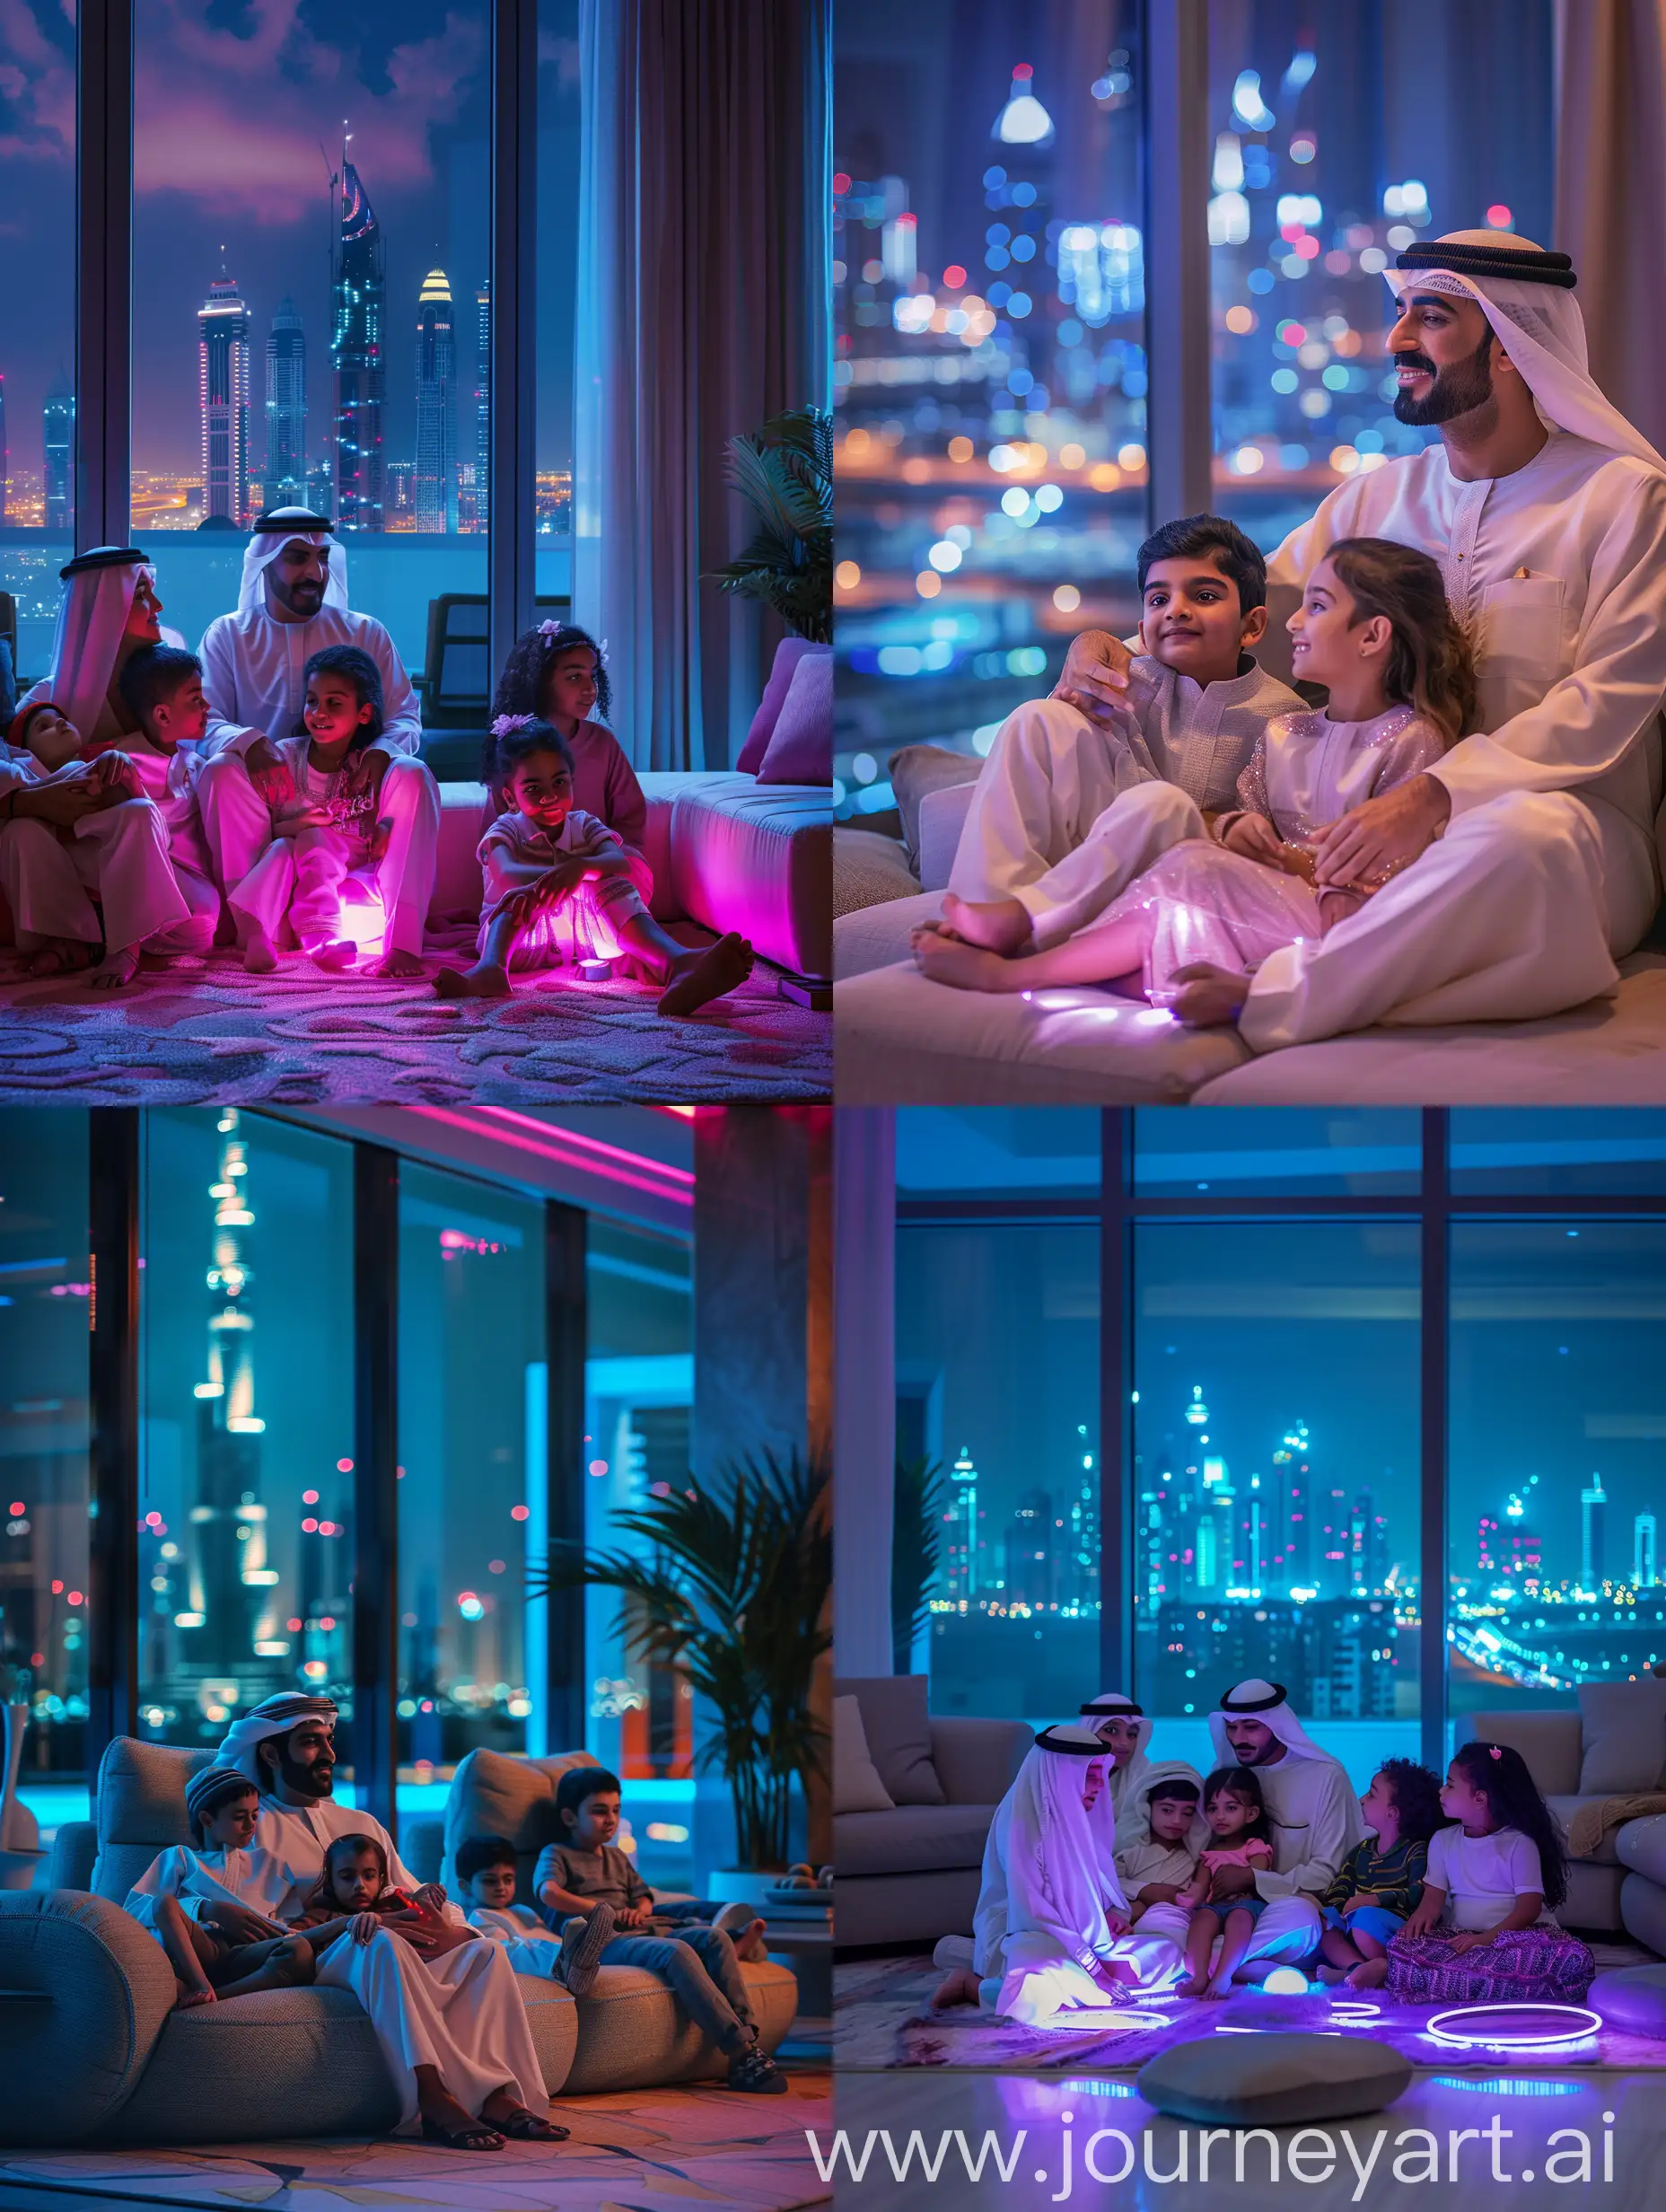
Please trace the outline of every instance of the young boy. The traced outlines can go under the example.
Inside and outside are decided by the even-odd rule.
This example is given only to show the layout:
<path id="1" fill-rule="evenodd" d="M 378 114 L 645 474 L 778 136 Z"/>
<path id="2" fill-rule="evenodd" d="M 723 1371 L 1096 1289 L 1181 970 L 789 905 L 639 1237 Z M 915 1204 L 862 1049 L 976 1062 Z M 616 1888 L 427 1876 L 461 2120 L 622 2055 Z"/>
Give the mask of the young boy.
<path id="1" fill-rule="evenodd" d="M 1250 539 L 1228 519 L 1202 514 L 1167 523 L 1143 542 L 1136 558 L 1143 620 L 1125 698 L 1110 731 L 1097 729 L 1074 709 L 1053 699 L 1010 716 L 977 785 L 940 923 L 915 932 L 916 956 L 925 967 L 934 939 L 960 940 L 1008 956 L 1058 944 L 1097 917 L 1132 879 L 1173 843 L 1206 834 L 1206 817 L 1237 806 L 1236 784 L 1268 721 L 1304 706 L 1298 694 L 1258 668 L 1252 653 L 1266 630 L 1266 560 Z"/>
<path id="2" fill-rule="evenodd" d="M 467 1838 L 456 1852 L 457 1880 L 468 1901 L 464 1912 L 471 1927 L 504 1944 L 515 1972 L 560 1980 L 575 1997 L 586 1995 L 594 1983 L 601 1955 L 612 1936 L 616 1919 L 611 1906 L 599 1902 L 589 1914 L 570 1915 L 557 1936 L 530 1908 L 515 1904 L 516 1856 L 513 1843 L 500 1836 Z"/>
<path id="3" fill-rule="evenodd" d="M 729 2056 L 729 2087 L 760 2094 L 784 2094 L 786 2080 L 758 2043 L 758 2031 L 731 1936 L 723 1928 L 686 1922 L 680 1936 L 660 1932 L 670 1924 L 656 1917 L 650 1891 L 626 1853 L 613 1843 L 620 1823 L 620 1785 L 617 1777 L 599 1767 L 586 1765 L 564 1772 L 557 1783 L 554 1809 L 565 1840 L 545 1847 L 533 1874 L 536 1894 L 556 1921 L 610 1907 L 615 1932 L 600 1951 L 600 1963 L 642 1966 L 670 1984 L 692 2021 Z M 751 1922 L 746 1932 L 749 1946 L 761 1936 L 761 1923 Z"/>
<path id="4" fill-rule="evenodd" d="M 250 1868 L 248 1848 L 259 1814 L 258 1792 L 235 1768 L 210 1767 L 192 1775 L 186 1790 L 187 1813 L 195 1848 L 173 1847 L 159 1855 L 134 1885 L 125 1909 L 155 1936 L 174 1968 L 180 2010 L 262 1989 L 307 1984 L 314 1979 L 314 1951 L 305 1937 L 259 1916 L 270 1938 L 234 1943 L 214 1922 L 216 1907 L 246 1905 L 241 1893 Z"/>
<path id="5" fill-rule="evenodd" d="M 1179 1774 L 1158 1778 L 1145 1793 L 1149 1832 L 1146 1839 L 1114 1854 L 1116 1866 L 1129 1902 L 1131 1920 L 1137 1922 L 1150 1904 L 1172 1902 L 1195 1873 L 1196 1858 L 1188 1846 L 1188 1833 L 1197 1813 L 1200 1792 L 1197 1783 Z"/>

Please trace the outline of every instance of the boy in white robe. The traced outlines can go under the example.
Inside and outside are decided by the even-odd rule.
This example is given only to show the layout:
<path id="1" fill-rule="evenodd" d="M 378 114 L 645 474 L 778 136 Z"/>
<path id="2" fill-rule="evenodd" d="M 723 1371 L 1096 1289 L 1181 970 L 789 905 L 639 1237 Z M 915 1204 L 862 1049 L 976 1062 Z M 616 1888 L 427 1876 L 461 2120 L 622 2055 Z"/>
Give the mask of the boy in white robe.
<path id="1" fill-rule="evenodd" d="M 558 2141 L 567 2133 L 541 2117 L 548 2102 L 512 1965 L 502 1945 L 478 1939 L 439 1886 L 420 1884 L 402 1864 L 385 1830 L 369 1814 L 332 1804 L 335 1705 L 329 1700 L 292 1692 L 269 1699 L 235 1722 L 219 1752 L 219 1763 L 237 1767 L 262 1787 L 252 1843 L 255 1868 L 247 1895 L 259 1913 L 281 1922 L 297 1922 L 309 1908 L 333 1836 L 366 1833 L 383 1847 L 391 1883 L 415 1900 L 410 1914 L 385 1919 L 364 1943 L 343 1935 L 318 1960 L 317 1981 L 352 1990 L 370 2017 L 401 2097 L 401 2125 L 420 2115 L 425 2137 L 466 2150 L 494 2150 L 506 2139 Z"/>
<path id="2" fill-rule="evenodd" d="M 1150 1905 L 1172 1902 L 1196 1873 L 1197 1855 L 1188 1846 L 1188 1834 L 1200 1809 L 1201 1789 L 1184 1775 L 1167 1775 L 1155 1778 L 1143 1793 L 1148 1830 L 1144 1839 L 1117 1851 L 1114 1861 L 1129 1905 L 1131 1921 L 1137 1926 Z"/>
<path id="3" fill-rule="evenodd" d="M 1141 1843 L 1149 1834 L 1147 1803 L 1151 1785 L 1159 1778 L 1176 1777 L 1190 1783 L 1201 1801 L 1202 1775 L 1182 1760 L 1153 1760 L 1149 1754 L 1153 1724 L 1136 1700 L 1123 1693 L 1107 1690 L 1079 1707 L 1080 1717 L 1092 1727 L 1114 1760 L 1109 1778 L 1119 1849 Z M 1194 1856 L 1205 1847 L 1210 1832 L 1199 1804 L 1188 1837 Z"/>
<path id="4" fill-rule="evenodd" d="M 586 1995 L 593 1985 L 601 1956 L 614 1931 L 614 1913 L 605 1903 L 587 1916 L 573 1916 L 557 1936 L 530 1907 L 514 1902 L 517 1867 L 514 1848 L 506 1838 L 490 1836 L 467 1838 L 456 1850 L 456 1878 L 470 1902 L 464 1909 L 469 1924 L 490 1939 L 503 1943 L 516 1973 L 560 1980 L 574 1997 Z"/>

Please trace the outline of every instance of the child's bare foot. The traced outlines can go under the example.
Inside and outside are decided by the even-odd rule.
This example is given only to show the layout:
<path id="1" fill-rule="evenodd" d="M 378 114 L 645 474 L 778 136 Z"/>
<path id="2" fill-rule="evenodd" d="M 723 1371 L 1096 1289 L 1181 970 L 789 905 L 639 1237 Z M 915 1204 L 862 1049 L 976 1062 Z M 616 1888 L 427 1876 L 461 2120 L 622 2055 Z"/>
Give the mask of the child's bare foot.
<path id="1" fill-rule="evenodd" d="M 1211 1993 L 1212 1984 L 1208 1975 L 1193 1975 L 1174 1992 L 1178 1997 L 1204 1997 Z"/>
<path id="2" fill-rule="evenodd" d="M 176 1981 L 178 1990 L 175 2009 L 189 2009 L 215 2003 L 217 1999 L 215 1989 L 206 1982 L 197 1988 Z"/>
<path id="3" fill-rule="evenodd" d="M 331 972 L 343 971 L 355 966 L 357 955 L 357 947 L 351 941 L 332 941 L 308 947 L 308 957 L 321 970 Z"/>
<path id="4" fill-rule="evenodd" d="M 1348 1971 L 1346 1977 L 1346 1985 L 1352 1988 L 1360 1989 L 1381 1988 L 1386 1983 L 1389 1969 L 1389 1962 L 1386 1955 L 1380 1959 L 1366 1960 Z"/>
<path id="5" fill-rule="evenodd" d="M 434 987 L 437 994 L 448 1000 L 469 997 L 501 998 L 511 996 L 509 974 L 502 966 L 482 961 L 463 971 L 442 967 L 434 979 Z"/>
<path id="6" fill-rule="evenodd" d="M 1175 971 L 1174 980 L 1182 986 L 1172 999 L 1171 1011 L 1180 1022 L 1189 1026 L 1215 1026 L 1234 1023 L 1248 996 L 1250 979 L 1247 975 L 1198 961 Z"/>
<path id="7" fill-rule="evenodd" d="M 245 970 L 250 973 L 267 974 L 274 972 L 278 965 L 276 951 L 263 932 L 251 933 L 243 947 L 242 955 Z"/>
<path id="8" fill-rule="evenodd" d="M 916 964 L 931 979 L 962 989 L 995 993 L 1021 991 L 1027 988 L 1022 970 L 1025 964 L 940 933 L 922 935 L 915 949 Z"/>
<path id="9" fill-rule="evenodd" d="M 747 1962 L 765 1962 L 767 1954 L 765 1936 L 766 1922 L 760 1918 L 753 1918 L 743 1927 L 729 1930 L 737 1958 Z"/>
<path id="10" fill-rule="evenodd" d="M 1343 1981 L 1352 1971 L 1346 1967 L 1328 1963 L 1318 1966 L 1315 1978 L 1327 1986 L 1334 1986 Z"/>
<path id="11" fill-rule="evenodd" d="M 1021 901 L 1013 898 L 982 902 L 965 900 L 951 891 L 943 895 L 943 917 L 955 935 L 967 943 L 1009 957 L 1029 943 L 1032 935 L 1031 918 Z"/>
<path id="12" fill-rule="evenodd" d="M 386 952 L 371 971 L 381 979 L 419 979 L 425 974 L 422 960 L 416 954 L 395 947 Z"/>
<path id="13" fill-rule="evenodd" d="M 940 1986 L 930 2001 L 930 2010 L 942 2011 L 961 2004 L 978 2005 L 979 2001 L 979 1986 L 977 1975 L 969 1970 L 962 1969 L 951 1972 Z"/>
<path id="14" fill-rule="evenodd" d="M 736 988 L 750 974 L 755 958 L 750 942 L 731 932 L 708 949 L 682 955 L 672 965 L 670 984 L 658 1001 L 657 1013 L 672 1017 L 687 1014 L 703 1005 Z"/>
<path id="15" fill-rule="evenodd" d="M 78 971 L 90 964 L 92 949 L 83 943 L 74 940 L 57 940 L 36 950 L 28 961 L 27 971 L 31 978 L 44 979 L 62 974 Z"/>
<path id="16" fill-rule="evenodd" d="M 108 953 L 90 979 L 91 987 L 95 989 L 111 990 L 122 988 L 131 983 L 138 970 L 141 952 L 137 944 Z"/>
<path id="17" fill-rule="evenodd" d="M 1231 1973 L 1222 1977 L 1218 1976 L 1213 1979 L 1197 1993 L 1200 1997 L 1212 2001 L 1225 2000 L 1231 1995 Z"/>

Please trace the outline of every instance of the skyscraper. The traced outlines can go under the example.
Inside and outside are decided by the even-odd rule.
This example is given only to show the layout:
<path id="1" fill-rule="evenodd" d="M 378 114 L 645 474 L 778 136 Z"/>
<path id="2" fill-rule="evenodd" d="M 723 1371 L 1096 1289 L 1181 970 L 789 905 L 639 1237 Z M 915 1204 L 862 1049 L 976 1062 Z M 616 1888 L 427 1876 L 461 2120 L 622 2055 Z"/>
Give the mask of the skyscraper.
<path id="1" fill-rule="evenodd" d="M 385 259 L 381 232 L 355 166 L 344 160 L 340 183 L 339 239 L 333 293 L 332 354 L 335 375 L 336 515 L 338 528 L 377 531 L 383 527 L 383 413 L 386 382 L 384 343 L 386 304 Z"/>
<path id="2" fill-rule="evenodd" d="M 1581 1588 L 1594 1592 L 1600 1585 L 1604 1566 L 1604 1509 L 1608 1499 L 1600 1473 L 1593 1473 L 1591 1485 L 1581 1492 L 1582 1523 L 1582 1555 Z"/>
<path id="3" fill-rule="evenodd" d="M 1656 1557 L 1656 1515 L 1644 1511 L 1634 1517 L 1634 1546 L 1633 1584 L 1636 1589 L 1655 1588 L 1658 1584 Z"/>
<path id="4" fill-rule="evenodd" d="M 70 536 L 74 531 L 73 459 L 75 404 L 74 389 L 62 367 L 47 394 L 43 408 L 45 528 L 55 535 Z"/>
<path id="5" fill-rule="evenodd" d="M 232 278 L 212 281 L 208 298 L 199 312 L 199 394 L 203 481 L 202 520 L 224 519 L 241 527 L 250 520 L 249 434 L 251 320 Z"/>
<path id="6" fill-rule="evenodd" d="M 425 277 L 419 298 L 416 350 L 416 530 L 443 534 L 458 527 L 455 455 L 456 351 L 451 287 L 444 270 L 434 268 Z"/>
<path id="7" fill-rule="evenodd" d="M 4 524 L 6 518 L 7 481 L 9 474 L 9 450 L 6 434 L 4 374 L 0 373 L 0 527 Z"/>
<path id="8" fill-rule="evenodd" d="M 475 391 L 475 451 L 473 501 L 473 528 L 484 531 L 489 525 L 492 305 L 489 283 L 483 283 L 477 291 L 477 361 Z"/>
<path id="9" fill-rule="evenodd" d="M 275 313 L 266 346 L 266 447 L 264 496 L 267 505 L 306 504 L 306 374 L 305 343 L 301 316 L 287 294 Z"/>

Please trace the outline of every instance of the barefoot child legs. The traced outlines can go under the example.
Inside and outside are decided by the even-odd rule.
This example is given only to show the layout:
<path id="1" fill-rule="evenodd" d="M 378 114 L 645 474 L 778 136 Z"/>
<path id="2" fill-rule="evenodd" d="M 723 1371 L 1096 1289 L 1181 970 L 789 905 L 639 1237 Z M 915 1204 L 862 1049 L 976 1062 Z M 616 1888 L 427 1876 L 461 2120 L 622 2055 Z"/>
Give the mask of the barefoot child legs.
<path id="1" fill-rule="evenodd" d="M 927 977 L 960 988 L 1000 993 L 1017 993 L 1053 985 L 1092 983 L 1127 985 L 1131 995 L 1140 992 L 1144 963 L 1152 941 L 1153 918 L 1146 908 L 1137 908 L 1095 924 L 1051 949 L 1011 956 L 936 932 L 916 932 L 914 948 L 916 963 Z"/>

